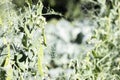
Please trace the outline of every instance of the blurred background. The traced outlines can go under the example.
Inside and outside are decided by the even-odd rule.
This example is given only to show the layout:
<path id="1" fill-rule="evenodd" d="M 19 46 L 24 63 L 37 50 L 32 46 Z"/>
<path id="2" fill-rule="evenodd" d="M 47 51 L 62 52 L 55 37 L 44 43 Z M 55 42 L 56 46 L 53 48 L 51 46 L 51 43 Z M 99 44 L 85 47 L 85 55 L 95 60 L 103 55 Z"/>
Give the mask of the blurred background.
<path id="1" fill-rule="evenodd" d="M 90 0 L 68 0 L 70 1 L 66 0 L 58 0 L 60 1 L 56 0 L 42 0 L 44 5 L 43 13 L 49 12 L 49 9 L 53 9 L 54 11 L 62 14 L 64 18 L 65 17 L 67 20 L 71 21 L 76 19 L 83 20 L 85 18 L 90 18 L 94 15 L 92 14 L 96 14 L 99 13 L 100 7 L 100 5 L 96 2 L 98 1 Z M 57 19 L 61 18 L 60 16 L 56 15 L 53 16 L 53 15 L 49 16 L 46 16 L 48 20 L 51 18 L 57 18 Z"/>
<path id="2" fill-rule="evenodd" d="M 96 24 L 93 22 L 94 18 L 94 15 L 96 15 L 99 13 L 100 7 L 98 4 L 92 1 L 88 0 L 43 0 L 44 9 L 43 10 L 43 14 L 46 14 L 42 16 L 46 17 L 47 23 L 47 24 L 45 27 L 46 34 L 47 38 L 47 48 L 45 48 L 45 58 L 44 63 L 47 67 L 48 71 L 48 75 L 51 79 L 62 80 L 69 80 L 69 79 L 71 75 L 74 79 L 74 70 L 72 66 L 71 66 L 75 59 L 76 60 L 82 60 L 87 52 L 92 49 L 92 45 L 88 45 L 87 42 L 91 36 L 92 35 L 92 31 L 95 27 Z M 46 13 L 52 13 L 50 12 L 56 12 L 53 14 L 48 15 Z"/>

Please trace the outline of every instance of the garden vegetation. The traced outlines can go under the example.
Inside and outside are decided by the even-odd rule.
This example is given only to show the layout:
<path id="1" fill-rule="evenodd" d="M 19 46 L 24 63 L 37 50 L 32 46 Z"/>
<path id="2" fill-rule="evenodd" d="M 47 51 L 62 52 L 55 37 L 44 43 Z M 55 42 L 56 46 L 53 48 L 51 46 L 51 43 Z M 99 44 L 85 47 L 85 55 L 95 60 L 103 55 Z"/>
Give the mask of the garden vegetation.
<path id="1" fill-rule="evenodd" d="M 46 74 L 45 73 L 43 61 L 44 55 L 44 47 L 46 47 L 46 38 L 45 31 L 44 27 L 46 23 L 46 20 L 42 13 L 43 9 L 43 5 L 41 0 L 34 2 L 31 0 L 21 0 L 24 2 L 16 2 L 16 0 L 0 0 L 0 80 L 40 80 L 44 79 Z M 93 48 L 83 55 L 80 53 L 82 58 L 80 58 L 72 59 L 72 61 L 68 63 L 69 67 L 73 69 L 73 73 L 68 79 L 67 76 L 58 76 L 60 77 L 55 80 L 67 80 L 65 79 L 74 80 L 120 80 L 120 0 L 87 0 L 93 3 L 99 5 L 99 9 L 96 14 L 92 14 L 91 16 L 96 26 L 94 29 L 93 34 L 89 40 L 86 43 L 93 46 Z"/>

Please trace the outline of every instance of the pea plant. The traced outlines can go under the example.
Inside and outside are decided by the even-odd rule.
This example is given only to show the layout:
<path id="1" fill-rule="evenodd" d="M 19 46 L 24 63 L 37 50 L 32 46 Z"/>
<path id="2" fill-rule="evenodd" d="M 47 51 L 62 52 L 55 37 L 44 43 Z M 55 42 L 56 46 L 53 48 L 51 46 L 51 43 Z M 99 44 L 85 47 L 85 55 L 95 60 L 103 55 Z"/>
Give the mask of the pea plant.
<path id="1" fill-rule="evenodd" d="M 95 21 L 97 25 L 94 31 L 93 30 L 93 35 L 89 41 L 88 42 L 89 44 L 94 45 L 93 49 L 87 52 L 83 59 L 79 59 L 74 61 L 74 68 L 76 77 L 72 79 L 85 80 L 120 80 L 120 41 L 119 43 L 120 39 L 120 1 L 118 0 L 98 0 L 94 3 L 100 4 L 100 13 L 96 16 L 95 17 Z"/>
<path id="2" fill-rule="evenodd" d="M 68 77 L 66 72 L 63 70 L 61 74 L 57 77 L 54 78 L 56 79 L 50 79 L 52 80 L 120 80 L 120 27 L 120 0 L 87 0 L 93 3 L 99 5 L 99 7 L 96 14 L 92 14 L 90 15 L 94 18 L 92 22 L 96 24 L 91 37 L 86 43 L 83 44 L 87 45 L 91 45 L 92 49 L 91 47 L 88 51 L 86 47 L 86 53 L 83 54 L 82 52 L 76 57 L 71 59 L 68 55 L 68 57 L 69 61 L 63 65 L 56 65 L 52 58 L 50 65 L 43 65 L 43 60 L 44 56 L 43 51 L 46 45 L 46 38 L 45 31 L 44 27 L 46 23 L 45 17 L 43 17 L 43 15 L 47 15 L 42 13 L 43 7 L 41 0 L 37 0 L 39 1 L 35 4 L 32 4 L 31 0 L 24 0 L 25 5 L 20 2 L 18 8 L 16 5 L 17 2 L 12 2 L 15 0 L 2 0 L 4 1 L 0 1 L 0 80 L 42 80 L 46 75 L 47 73 L 47 77 L 52 78 L 49 73 L 45 72 L 45 68 L 47 68 L 47 66 L 49 71 L 50 71 L 50 67 L 53 73 L 53 68 L 62 68 L 69 69 L 72 71 Z M 55 55 L 54 49 L 52 49 L 53 55 Z M 59 63 L 59 59 L 53 59 L 55 60 Z M 93 8 L 89 10 L 93 10 L 94 13 L 94 8 Z M 75 14 L 77 14 L 77 11 L 75 11 Z M 50 57 L 53 58 L 55 57 Z"/>
<path id="3" fill-rule="evenodd" d="M 3 0 L 5 1 L 0 1 L 0 13 L 1 11 L 0 18 L 0 80 L 39 80 L 43 78 L 44 76 L 43 65 L 42 67 L 43 51 L 44 47 L 46 44 L 46 40 L 44 32 L 44 25 L 46 24 L 46 20 L 45 19 L 42 15 L 42 12 L 43 6 L 40 0 L 38 2 L 36 5 L 32 5 L 28 2 L 25 3 L 29 6 L 25 7 L 24 5 L 24 7 L 15 9 L 15 5 L 13 4 L 11 0 Z"/>

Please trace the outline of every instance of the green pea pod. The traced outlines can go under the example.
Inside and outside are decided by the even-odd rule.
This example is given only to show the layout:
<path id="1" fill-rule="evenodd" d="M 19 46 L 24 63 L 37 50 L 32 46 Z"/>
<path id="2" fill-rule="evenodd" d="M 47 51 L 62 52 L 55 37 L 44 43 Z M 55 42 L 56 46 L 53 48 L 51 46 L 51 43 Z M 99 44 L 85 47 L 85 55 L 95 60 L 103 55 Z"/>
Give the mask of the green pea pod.
<path id="1" fill-rule="evenodd" d="M 40 44 L 40 48 L 38 54 L 38 68 L 39 74 L 43 77 L 44 76 L 42 63 L 43 57 L 43 48 L 42 44 Z"/>

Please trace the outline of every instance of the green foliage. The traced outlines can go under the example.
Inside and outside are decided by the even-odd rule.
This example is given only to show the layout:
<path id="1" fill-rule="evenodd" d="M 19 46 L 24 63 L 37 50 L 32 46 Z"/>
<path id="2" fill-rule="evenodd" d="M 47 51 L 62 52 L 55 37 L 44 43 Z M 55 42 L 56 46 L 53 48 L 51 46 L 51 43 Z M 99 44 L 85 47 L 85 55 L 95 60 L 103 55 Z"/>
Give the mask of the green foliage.
<path id="1" fill-rule="evenodd" d="M 30 1 L 32 0 L 28 0 L 21 2 L 12 2 L 15 0 L 2 0 L 4 1 L 0 1 L 0 14 L 1 12 L 0 19 L 0 72 L 0 80 L 42 80 L 42 79 L 46 74 L 49 75 L 49 73 L 45 72 L 44 73 L 43 56 L 44 58 L 43 50 L 45 45 L 46 47 L 46 40 L 44 27 L 46 23 L 46 22 L 45 18 L 41 15 L 45 15 L 47 14 L 42 14 L 43 6 L 40 0 L 36 5 L 31 5 L 34 4 Z M 92 45 L 92 49 L 89 49 L 89 50 L 85 47 L 86 43 L 81 44 L 80 48 L 84 47 L 87 53 L 85 54 L 84 55 L 84 51 L 79 54 L 69 54 L 67 55 L 71 50 L 67 52 L 67 53 L 60 54 L 56 54 L 58 48 L 55 46 L 57 46 L 56 42 L 52 42 L 54 43 L 53 48 L 51 48 L 51 60 L 47 62 L 51 64 L 45 65 L 48 69 L 49 71 L 55 68 L 55 69 L 59 69 L 63 68 L 60 73 L 57 77 L 54 78 L 57 80 L 120 80 L 120 26 L 120 0 L 85 0 L 87 1 L 81 0 L 83 3 L 89 1 L 95 4 L 101 5 L 96 16 L 92 14 L 90 15 L 94 16 L 94 21 L 97 25 L 94 30 L 91 39 L 87 42 L 88 44 L 87 46 Z M 69 6 L 68 13 L 69 11 L 68 16 L 73 15 L 70 17 L 75 17 L 79 12 L 79 3 L 74 7 L 77 8 L 72 15 L 74 8 L 70 5 L 74 6 L 74 4 L 69 4 L 67 5 Z M 62 70 L 68 70 L 69 75 L 70 76 L 67 76 L 67 72 L 63 71 Z M 52 6 L 56 5 L 55 4 L 55 0 L 53 0 Z M 56 40 L 61 39 L 58 35 Z M 25 3 L 26 4 L 27 2 L 27 6 L 22 5 Z M 18 5 L 18 8 L 16 9 L 15 5 Z M 64 58 L 64 57 L 67 57 L 66 62 Z M 91 12 L 95 12 L 93 8 Z M 56 24 L 58 25 L 62 26 L 64 25 Z M 66 45 L 65 42 L 62 44 Z M 48 77 L 52 78 L 51 75 Z M 72 3 L 72 0 L 70 0 L 71 2 L 69 3 Z M 69 24 L 66 21 L 65 23 Z M 58 50 L 60 51 L 62 52 L 62 50 Z M 69 72 L 70 70 L 71 72 L 70 74 Z M 60 58 L 62 59 L 57 59 Z"/>
<path id="2" fill-rule="evenodd" d="M 43 55 L 43 50 L 44 46 L 43 43 L 46 44 L 45 36 L 44 31 L 44 26 L 46 23 L 45 19 L 42 15 L 42 10 L 43 6 L 40 0 L 37 5 L 31 5 L 27 7 L 24 6 L 24 12 L 21 11 L 21 8 L 18 8 L 18 10 L 14 9 L 14 6 L 10 0 L 5 0 L 6 2 L 0 4 L 0 12 L 2 13 L 0 16 L 0 55 L 0 80 L 28 80 L 32 79 L 35 80 L 39 79 L 40 80 L 44 75 L 42 63 Z M 0 2 L 2 2 L 1 0 Z"/>
<path id="3" fill-rule="evenodd" d="M 76 71 L 75 75 L 78 75 L 79 79 L 82 80 L 120 80 L 120 46 L 120 27 L 120 2 L 119 0 L 98 0 L 98 3 L 101 4 L 100 14 L 98 16 L 97 15 L 95 21 L 96 19 L 97 26 L 94 31 L 90 41 L 89 42 L 88 40 L 89 44 L 94 44 L 94 48 L 89 52 L 88 52 L 84 58 L 85 59 L 78 60 L 80 61 L 75 61 L 74 65 L 75 73 Z M 111 4 L 106 3 L 109 1 L 110 1 Z M 111 6 L 112 6 L 112 8 L 108 7 Z"/>

